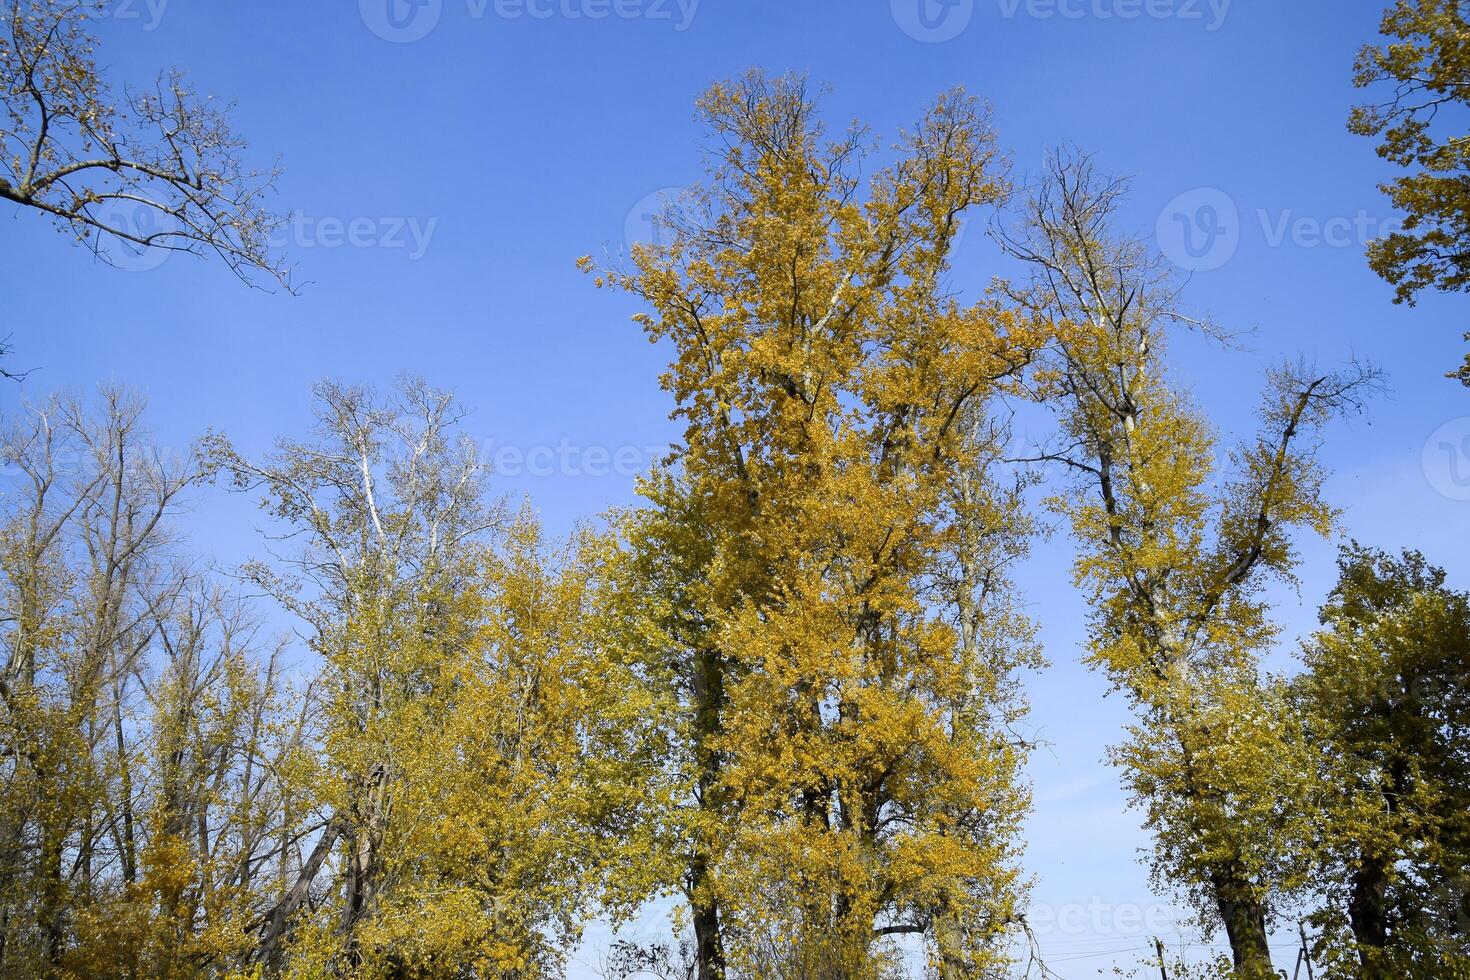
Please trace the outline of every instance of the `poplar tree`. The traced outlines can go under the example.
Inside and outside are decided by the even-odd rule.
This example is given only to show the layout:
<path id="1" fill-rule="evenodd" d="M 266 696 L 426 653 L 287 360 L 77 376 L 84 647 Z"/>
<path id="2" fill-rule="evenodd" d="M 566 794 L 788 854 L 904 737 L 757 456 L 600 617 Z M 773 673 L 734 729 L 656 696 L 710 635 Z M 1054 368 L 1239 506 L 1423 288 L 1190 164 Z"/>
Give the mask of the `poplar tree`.
<path id="1" fill-rule="evenodd" d="M 489 976 L 526 980 L 557 975 L 583 921 L 601 898 L 615 906 L 623 890 L 611 872 L 621 856 L 631 861 L 639 841 L 625 832 L 639 807 L 644 739 L 636 734 L 647 710 L 602 641 L 592 576 L 602 545 L 590 535 L 559 552 L 547 544 L 531 511 L 511 512 L 489 495 L 474 443 L 457 428 L 464 412 L 452 396 L 406 378 L 392 396 L 326 382 L 317 387 L 318 427 L 311 440 L 283 440 L 274 458 L 252 463 L 218 440 L 212 451 L 242 487 L 255 487 L 298 551 L 248 569 L 254 580 L 304 620 L 320 667 L 320 741 L 302 780 L 305 811 L 319 815 L 310 850 L 260 924 L 251 962 L 290 976 Z"/>
<path id="2" fill-rule="evenodd" d="M 709 179 L 667 218 L 673 243 L 635 248 L 630 267 L 603 271 L 598 282 L 634 293 L 650 308 L 637 317 L 651 339 L 667 343 L 673 359 L 662 380 L 685 427 L 682 441 L 642 489 L 647 503 L 622 518 L 635 584 L 658 615 L 648 677 L 665 680 L 687 797 L 671 823 L 670 848 L 681 860 L 699 976 L 877 977 L 894 969 L 895 937 L 919 937 L 943 977 L 990 976 L 1003 969 L 1025 889 L 1017 864 L 1019 823 L 1028 806 L 1014 672 L 1037 658 L 1003 570 L 1024 547 L 1026 527 L 1014 487 L 995 473 L 1004 436 L 995 420 L 997 399 L 1014 390 L 1039 341 L 1030 322 L 990 302 L 962 305 L 946 290 L 946 274 L 962 221 L 1006 192 L 985 114 L 958 91 L 941 96 L 869 181 L 856 175 L 869 147 L 861 129 L 830 136 L 802 79 L 752 75 L 712 87 L 699 104 L 712 141 Z"/>
<path id="3" fill-rule="evenodd" d="M 1371 369 L 1319 372 L 1289 365 L 1270 374 L 1259 414 L 1262 428 L 1235 448 L 1223 473 L 1216 468 L 1216 436 L 1202 414 L 1167 376 L 1166 340 L 1180 328 L 1214 329 L 1182 312 L 1174 283 L 1143 244 L 1116 233 L 1111 225 L 1124 185 L 1097 174 L 1088 157 L 1058 154 L 1025 208 L 1023 228 L 1001 240 L 1033 273 L 1027 284 L 1001 287 L 1017 304 L 1050 321 L 1054 342 L 1038 373 L 1037 396 L 1057 409 L 1060 443 L 1042 455 L 1073 476 L 1053 504 L 1069 521 L 1080 548 L 1074 577 L 1092 607 L 1087 657 L 1127 699 L 1138 719 L 1112 755 L 1155 837 L 1151 863 L 1157 880 L 1184 893 L 1207 925 L 1224 927 L 1237 976 L 1250 980 L 1274 978 L 1267 934 L 1274 912 L 1304 887 L 1305 858 L 1298 846 L 1308 810 L 1301 796 L 1313 769 L 1280 689 L 1260 676 L 1259 657 L 1278 634 L 1261 589 L 1269 577 L 1290 582 L 1297 559 L 1291 536 L 1300 528 L 1328 534 L 1337 515 L 1322 499 L 1324 472 L 1315 459 L 1321 432 L 1333 419 L 1356 408 L 1377 377 Z"/>
<path id="4" fill-rule="evenodd" d="M 197 453 L 168 454 L 156 447 L 145 426 L 142 400 L 121 389 L 104 389 L 95 403 L 71 397 L 48 398 L 17 413 L 0 442 L 7 479 L 0 500 L 0 901 L 0 972 L 13 977 L 96 976 L 188 977 L 226 973 L 252 945 L 245 936 L 267 900 L 282 835 L 288 834 L 289 783 L 282 764 L 295 731 L 278 645 L 261 638 L 249 608 L 177 559 L 174 522 L 188 495 L 210 472 Z"/>

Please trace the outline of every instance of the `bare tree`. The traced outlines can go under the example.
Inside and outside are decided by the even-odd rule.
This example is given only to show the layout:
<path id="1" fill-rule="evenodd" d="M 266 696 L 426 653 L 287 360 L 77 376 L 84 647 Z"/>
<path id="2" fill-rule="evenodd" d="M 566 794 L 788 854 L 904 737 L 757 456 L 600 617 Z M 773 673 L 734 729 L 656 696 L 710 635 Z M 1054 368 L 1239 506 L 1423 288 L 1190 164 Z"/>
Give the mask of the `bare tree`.
<path id="1" fill-rule="evenodd" d="M 6 27 L 0 31 L 0 94 L 5 106 L 0 121 L 0 198 L 48 214 L 100 259 L 112 265 L 149 250 L 179 251 L 220 258 L 241 280 L 256 286 L 270 279 L 290 290 L 290 270 L 272 250 L 269 238 L 283 221 L 263 206 L 278 172 L 253 170 L 242 160 L 245 143 L 229 126 L 227 111 L 198 96 L 177 69 L 161 73 L 149 90 L 128 91 L 116 102 L 93 57 L 97 41 L 85 28 L 89 14 L 100 9 L 99 0 L 10 0 Z"/>

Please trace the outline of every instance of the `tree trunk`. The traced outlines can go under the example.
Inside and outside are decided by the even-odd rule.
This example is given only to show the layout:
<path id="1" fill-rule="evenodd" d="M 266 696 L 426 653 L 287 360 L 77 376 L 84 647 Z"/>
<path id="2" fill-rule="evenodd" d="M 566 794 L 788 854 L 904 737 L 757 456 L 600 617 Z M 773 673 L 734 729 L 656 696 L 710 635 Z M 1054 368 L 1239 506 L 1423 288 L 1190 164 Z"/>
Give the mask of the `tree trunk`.
<path id="1" fill-rule="evenodd" d="M 1388 941 L 1387 912 L 1385 901 L 1388 876 L 1384 862 L 1376 858 L 1365 858 L 1352 877 L 1348 909 L 1349 919 L 1362 969 L 1361 980 L 1392 980 L 1384 965 L 1383 954 Z"/>
<path id="2" fill-rule="evenodd" d="M 708 891 L 707 870 L 697 858 L 693 869 L 694 893 L 692 916 L 696 943 L 697 980 L 725 980 L 725 958 L 719 920 L 718 904 Z"/>
<path id="3" fill-rule="evenodd" d="M 1348 906 L 1348 914 L 1361 968 L 1361 980 L 1395 980 L 1388 968 L 1385 958 L 1389 941 L 1388 928 L 1388 887 L 1392 863 L 1390 858 L 1376 854 L 1361 854 L 1358 869 L 1352 874 Z M 1400 802 L 1412 792 L 1411 778 L 1408 766 L 1402 759 L 1396 758 L 1387 767 L 1388 780 L 1383 793 L 1385 811 L 1390 818 L 1398 818 Z M 1386 720 L 1392 719 L 1393 709 L 1389 704 L 1380 704 L 1376 712 Z M 1415 680 L 1409 677 L 1405 693 L 1413 692 Z M 1411 714 L 1417 718 L 1421 711 L 1411 708 Z"/>
<path id="4" fill-rule="evenodd" d="M 260 929 L 260 937 L 256 948 L 251 957 L 252 962 L 268 963 L 274 958 L 280 941 L 286 933 L 290 920 L 306 899 L 311 885 L 322 865 L 335 845 L 341 832 L 341 824 L 335 816 L 324 828 L 310 856 L 301 869 L 295 881 L 272 910 L 266 915 Z"/>
<path id="5" fill-rule="evenodd" d="M 963 928 L 957 917 L 946 911 L 941 911 L 935 915 L 933 927 L 938 956 L 938 980 L 968 980 L 972 975 L 966 954 Z"/>
<path id="6" fill-rule="evenodd" d="M 1271 961 L 1264 906 L 1252 897 L 1252 887 L 1243 877 L 1231 874 L 1220 874 L 1213 879 L 1217 909 L 1226 929 L 1236 973 L 1242 980 L 1275 980 L 1276 976 Z"/>
<path id="7" fill-rule="evenodd" d="M 55 827 L 45 825 L 42 829 L 41 868 L 41 892 L 37 918 L 42 937 L 45 962 L 53 967 L 59 966 L 64 951 L 65 939 L 65 883 L 62 872 L 62 863 L 64 842 L 60 833 Z"/>
<path id="8" fill-rule="evenodd" d="M 701 809 L 719 811 L 720 757 L 709 746 L 721 729 L 720 715 L 723 697 L 723 668 L 718 650 L 704 650 L 695 655 L 693 687 L 696 739 L 695 751 L 699 770 L 698 792 Z M 709 849 L 705 840 L 696 837 L 691 863 L 689 895 L 696 941 L 697 980 L 724 980 L 725 960 L 717 897 L 714 892 Z"/>

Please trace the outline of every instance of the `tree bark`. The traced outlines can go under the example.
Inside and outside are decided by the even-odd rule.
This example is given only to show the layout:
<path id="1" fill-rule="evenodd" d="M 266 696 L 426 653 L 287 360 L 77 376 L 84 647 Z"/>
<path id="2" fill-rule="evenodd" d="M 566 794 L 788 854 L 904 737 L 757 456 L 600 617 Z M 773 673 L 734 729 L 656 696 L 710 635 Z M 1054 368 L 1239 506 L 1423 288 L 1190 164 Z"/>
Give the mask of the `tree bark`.
<path id="1" fill-rule="evenodd" d="M 723 668 L 718 650 L 704 650 L 695 655 L 693 683 L 699 802 L 701 810 L 718 810 L 720 758 L 710 745 L 721 729 L 720 715 L 723 696 Z M 720 921 L 718 900 L 714 892 L 709 847 L 703 838 L 704 830 L 700 829 L 696 837 L 689 875 L 690 884 L 689 895 L 696 941 L 697 980 L 725 980 L 725 958 Z"/>
<path id="2" fill-rule="evenodd" d="M 1242 876 L 1226 872 L 1213 876 L 1213 884 L 1218 912 L 1225 926 L 1236 974 L 1243 980 L 1275 980 L 1276 975 L 1271 960 L 1264 905 L 1251 897 L 1252 887 Z"/>
<path id="3" fill-rule="evenodd" d="M 939 962 L 938 967 L 939 980 L 967 980 L 972 976 L 965 950 L 964 932 L 958 917 L 947 911 L 941 911 L 935 915 L 933 927 Z"/>
<path id="4" fill-rule="evenodd" d="M 1362 969 L 1361 980 L 1392 980 L 1383 964 L 1383 954 L 1388 941 L 1386 898 L 1388 870 L 1381 858 L 1365 858 L 1352 877 L 1348 909 L 1349 919 Z"/>
<path id="5" fill-rule="evenodd" d="M 725 957 L 720 927 L 718 903 L 708 892 L 707 870 L 700 859 L 696 859 L 692 869 L 693 891 L 694 895 L 692 917 L 696 943 L 697 980 L 725 980 Z"/>
<path id="6" fill-rule="evenodd" d="M 252 957 L 253 962 L 268 963 L 275 955 L 279 942 L 285 934 L 290 919 L 304 902 L 311 884 L 336 842 L 341 832 L 339 820 L 333 819 L 324 828 L 311 854 L 301 869 L 296 880 L 281 899 L 266 916 L 260 930 L 260 937 Z"/>

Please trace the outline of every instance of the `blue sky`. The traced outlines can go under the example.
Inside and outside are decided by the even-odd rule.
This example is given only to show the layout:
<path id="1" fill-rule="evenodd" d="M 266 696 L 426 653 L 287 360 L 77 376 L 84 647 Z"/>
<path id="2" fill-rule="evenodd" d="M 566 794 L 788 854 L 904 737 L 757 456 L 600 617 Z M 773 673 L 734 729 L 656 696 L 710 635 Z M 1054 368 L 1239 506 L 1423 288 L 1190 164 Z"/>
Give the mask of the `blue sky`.
<path id="1" fill-rule="evenodd" d="M 996 129 L 1018 177 L 1035 172 L 1047 149 L 1067 140 L 1096 153 L 1102 168 L 1134 178 L 1122 221 L 1192 273 L 1186 302 L 1248 335 L 1244 352 L 1185 337 L 1173 346 L 1175 372 L 1227 436 L 1250 431 L 1262 369 L 1289 356 L 1333 364 L 1355 354 L 1385 368 L 1393 390 L 1362 418 L 1333 430 L 1324 458 L 1335 474 L 1327 489 L 1353 535 L 1381 547 L 1417 546 L 1469 584 L 1470 392 L 1441 376 L 1463 356 L 1464 299 L 1429 297 L 1416 309 L 1399 308 L 1364 263 L 1361 244 L 1393 220 L 1374 186 L 1388 174 L 1368 143 L 1345 132 L 1353 52 L 1376 33 L 1377 0 L 595 0 L 391 0 L 290 3 L 273 0 L 119 0 L 99 25 L 102 61 L 115 78 L 146 82 L 160 66 L 186 66 L 200 89 L 236 103 L 235 118 L 260 164 L 281 157 L 280 208 L 295 213 L 286 241 L 306 285 L 299 297 L 245 290 L 220 266 L 177 255 L 152 268 L 120 270 L 101 265 L 34 214 L 0 211 L 0 282 L 16 366 L 39 368 L 21 388 L 4 387 L 0 410 L 47 388 L 125 381 L 149 395 L 159 441 L 180 447 L 206 427 L 220 429 L 253 454 L 307 425 L 310 382 L 323 377 L 386 385 L 403 370 L 456 390 L 474 410 L 468 428 L 502 455 L 502 489 L 530 495 L 554 530 L 629 500 L 633 472 L 672 432 L 656 377 L 665 357 L 629 321 L 630 301 L 596 291 L 573 263 L 645 233 L 649 196 L 697 180 L 702 162 L 691 102 L 708 83 L 753 67 L 802 71 L 833 88 L 826 104 L 836 125 L 858 117 L 889 137 L 941 90 L 959 84 L 994 103 Z M 1038 803 L 1028 836 L 1042 946 L 1062 977 L 1094 976 L 1099 966 L 1135 964 L 1154 933 L 1180 941 L 1135 856 L 1146 841 L 1101 757 L 1126 715 L 1100 679 L 1076 665 L 1084 612 L 1069 583 L 1070 546 L 1061 535 L 1043 543 L 1019 576 L 1054 667 L 1031 681 L 1035 724 L 1049 744 L 1033 761 Z M 206 493 L 188 517 L 194 544 L 228 566 L 260 550 L 249 501 Z M 1306 541 L 1300 591 L 1278 590 L 1288 637 L 1307 629 L 1333 576 L 1331 543 Z M 974 296 L 1003 266 L 978 228 L 964 240 L 955 263 L 953 286 Z"/>

